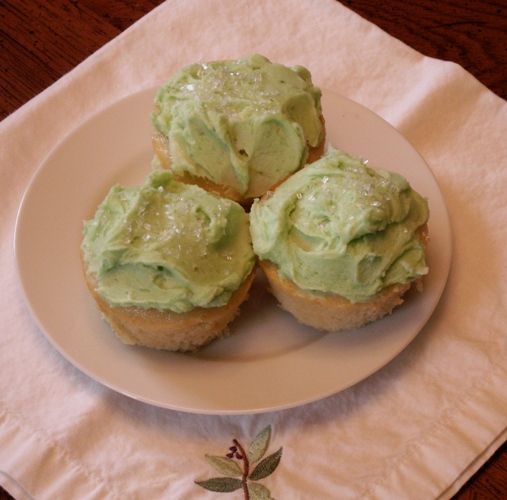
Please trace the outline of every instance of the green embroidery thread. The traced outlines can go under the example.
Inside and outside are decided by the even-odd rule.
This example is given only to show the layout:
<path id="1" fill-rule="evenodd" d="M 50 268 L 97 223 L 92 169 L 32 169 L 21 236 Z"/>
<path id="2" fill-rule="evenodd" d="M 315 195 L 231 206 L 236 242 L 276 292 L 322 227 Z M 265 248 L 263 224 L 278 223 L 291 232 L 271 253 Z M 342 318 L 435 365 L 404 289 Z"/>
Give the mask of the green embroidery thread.
<path id="1" fill-rule="evenodd" d="M 225 456 L 205 455 L 206 460 L 220 473 L 226 477 L 216 477 L 201 481 L 195 481 L 196 484 L 210 491 L 224 493 L 243 490 L 245 500 L 273 500 L 270 491 L 264 486 L 256 481 L 262 480 L 272 474 L 277 467 L 281 459 L 283 448 L 282 446 L 275 452 L 263 459 L 268 449 L 271 436 L 271 426 L 267 426 L 252 441 L 246 452 L 237 439 L 233 439 L 233 444 Z M 255 464 L 257 464 L 252 471 L 251 467 Z"/>

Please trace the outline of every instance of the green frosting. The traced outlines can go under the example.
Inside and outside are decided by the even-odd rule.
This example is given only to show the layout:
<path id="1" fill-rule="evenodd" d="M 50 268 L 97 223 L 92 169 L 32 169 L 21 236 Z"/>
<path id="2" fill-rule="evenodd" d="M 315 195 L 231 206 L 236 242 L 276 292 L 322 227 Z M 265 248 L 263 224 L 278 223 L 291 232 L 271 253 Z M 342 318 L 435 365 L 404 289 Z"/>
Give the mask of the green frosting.
<path id="1" fill-rule="evenodd" d="M 243 59 L 191 65 L 180 70 L 159 89 L 151 117 L 154 127 L 168 137 L 172 160 L 172 168 L 178 175 L 189 174 L 208 178 L 217 184 L 231 186 L 244 197 L 261 196 L 267 189 L 304 165 L 308 155 L 308 146 L 319 146 L 323 136 L 323 128 L 319 118 L 321 114 L 321 91 L 312 84 L 310 71 L 300 66 L 290 68 L 271 62 L 263 56 L 254 55 Z"/>
<path id="2" fill-rule="evenodd" d="M 158 169 L 153 171 L 141 187 L 114 186 L 97 210 L 94 219 L 84 223 L 82 248 L 89 272 L 97 277 L 99 294 L 112 306 L 133 306 L 185 312 L 197 307 L 211 307 L 224 305 L 254 267 L 255 260 L 248 229 L 248 216 L 240 205 L 232 201 L 216 197 L 195 186 L 183 184 L 174 180 L 170 171 Z"/>
<path id="3" fill-rule="evenodd" d="M 290 280 L 306 291 L 332 293 L 348 298 L 352 302 L 367 301 L 391 284 L 410 282 L 429 272 L 425 262 L 425 249 L 416 233 L 417 228 L 426 223 L 429 216 L 427 201 L 414 191 L 401 175 L 367 167 L 363 161 L 339 151 L 331 146 L 325 156 L 295 174 L 277 188 L 272 196 L 262 201 L 256 200 L 250 212 L 250 229 L 255 253 L 262 259 L 269 260 L 278 266 L 280 277 Z"/>

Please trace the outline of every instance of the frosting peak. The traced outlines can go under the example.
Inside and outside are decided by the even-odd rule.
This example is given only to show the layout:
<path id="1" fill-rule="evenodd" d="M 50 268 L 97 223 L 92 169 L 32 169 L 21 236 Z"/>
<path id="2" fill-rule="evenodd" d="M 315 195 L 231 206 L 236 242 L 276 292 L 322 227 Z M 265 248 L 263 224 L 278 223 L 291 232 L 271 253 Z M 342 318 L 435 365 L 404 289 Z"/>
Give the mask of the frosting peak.
<path id="1" fill-rule="evenodd" d="M 82 248 L 89 272 L 97 277 L 99 294 L 112 306 L 135 306 L 183 312 L 199 307 L 212 307 L 225 304 L 253 268 L 255 260 L 248 232 L 248 217 L 241 206 L 232 201 L 218 198 L 195 186 L 183 184 L 174 180 L 170 171 L 157 169 L 149 175 L 144 185 L 139 187 L 114 186 L 98 209 L 93 220 L 85 221 Z"/>
<path id="2" fill-rule="evenodd" d="M 310 72 L 301 66 L 291 68 L 271 62 L 263 56 L 254 55 L 243 59 L 190 65 L 178 71 L 158 91 L 151 117 L 154 128 L 167 137 L 172 158 L 171 169 L 179 176 L 188 175 L 207 178 L 219 185 L 228 184 L 245 198 L 259 196 L 274 184 L 303 166 L 308 156 L 308 148 L 318 146 L 324 136 L 321 120 L 321 91 L 312 84 Z"/>
<path id="3" fill-rule="evenodd" d="M 296 173 L 278 187 L 272 195 L 254 203 L 250 214 L 252 239 L 255 253 L 262 259 L 270 260 L 278 266 L 281 277 L 292 280 L 302 289 L 342 295 L 353 302 L 368 300 L 391 284 L 410 282 L 427 273 L 424 246 L 415 231 L 427 222 L 429 213 L 426 200 L 413 190 L 405 178 L 398 174 L 367 167 L 363 161 L 330 147 L 325 156 Z"/>

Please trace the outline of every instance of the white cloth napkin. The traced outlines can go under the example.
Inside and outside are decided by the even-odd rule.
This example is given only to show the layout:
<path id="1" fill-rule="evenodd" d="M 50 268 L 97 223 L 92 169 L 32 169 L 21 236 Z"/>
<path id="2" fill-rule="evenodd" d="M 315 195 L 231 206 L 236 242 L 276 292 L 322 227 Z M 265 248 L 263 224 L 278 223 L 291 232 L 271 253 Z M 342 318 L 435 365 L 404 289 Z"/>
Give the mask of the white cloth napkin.
<path id="1" fill-rule="evenodd" d="M 247 445 L 267 425 L 273 426 L 268 455 L 283 446 L 283 457 L 274 473 L 260 481 L 274 498 L 360 498 L 377 499 L 449 498 L 485 461 L 506 438 L 507 410 L 506 262 L 507 258 L 507 104 L 457 65 L 424 57 L 333 0 L 234 0 L 171 0 L 160 6 L 0 124 L 0 263 L 2 286 L 0 294 L 0 369 L 0 469 L 19 481 L 35 498 L 111 499 L 116 498 L 219 498 L 193 482 L 218 476 L 203 455 L 225 455 L 234 438 Z M 154 407 L 113 392 L 90 379 L 59 355 L 37 328 L 26 307 L 16 273 L 13 248 L 16 213 L 26 186 L 41 161 L 74 127 L 108 105 L 136 91 L 158 85 L 180 67 L 194 62 L 246 56 L 257 52 L 286 65 L 301 64 L 309 68 L 317 85 L 348 96 L 369 108 L 398 128 L 430 164 L 446 199 L 453 227 L 453 258 L 449 280 L 441 301 L 426 327 L 396 359 L 368 379 L 330 398 L 294 409 L 246 416 L 211 416 L 182 413 Z M 242 490 L 224 495 L 242 499 Z"/>

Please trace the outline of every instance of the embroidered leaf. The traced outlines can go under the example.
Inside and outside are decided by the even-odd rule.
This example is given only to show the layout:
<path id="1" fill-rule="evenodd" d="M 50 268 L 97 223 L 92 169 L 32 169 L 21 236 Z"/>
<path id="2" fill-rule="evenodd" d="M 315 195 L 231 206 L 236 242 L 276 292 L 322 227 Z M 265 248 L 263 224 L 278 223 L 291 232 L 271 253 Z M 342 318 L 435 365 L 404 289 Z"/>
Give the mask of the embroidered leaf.
<path id="1" fill-rule="evenodd" d="M 219 472 L 224 475 L 230 477 L 237 477 L 242 475 L 242 471 L 238 464 L 233 460 L 226 457 L 205 455 L 205 457 L 210 464 Z"/>
<path id="2" fill-rule="evenodd" d="M 219 492 L 232 492 L 242 488 L 242 484 L 241 480 L 227 477 L 228 478 L 224 478 L 221 477 L 217 478 L 212 478 L 207 480 L 201 481 L 195 481 L 196 484 L 210 491 Z"/>
<path id="3" fill-rule="evenodd" d="M 267 450 L 269 445 L 271 433 L 271 426 L 268 426 L 260 432 L 254 439 L 250 445 L 247 453 L 250 465 L 257 462 L 263 457 Z"/>
<path id="4" fill-rule="evenodd" d="M 250 496 L 250 500 L 274 500 L 269 490 L 260 483 L 248 483 L 248 491 Z"/>
<path id="5" fill-rule="evenodd" d="M 259 480 L 264 478 L 272 474 L 277 467 L 281 459 L 283 448 L 282 446 L 279 450 L 262 460 L 255 468 L 253 472 L 249 475 L 249 479 L 254 480 Z"/>

